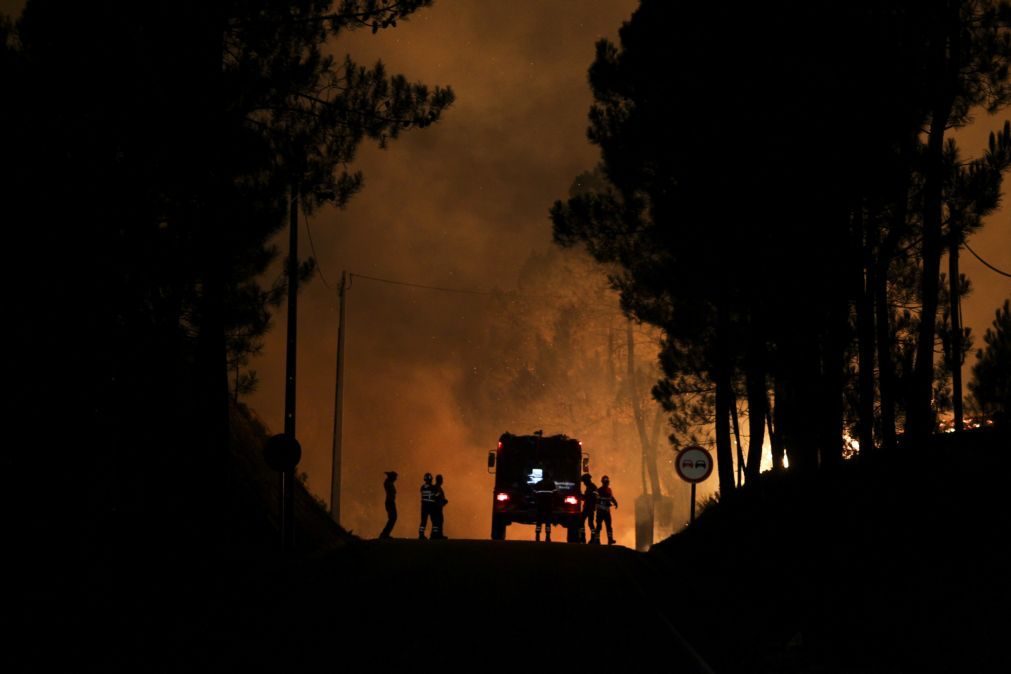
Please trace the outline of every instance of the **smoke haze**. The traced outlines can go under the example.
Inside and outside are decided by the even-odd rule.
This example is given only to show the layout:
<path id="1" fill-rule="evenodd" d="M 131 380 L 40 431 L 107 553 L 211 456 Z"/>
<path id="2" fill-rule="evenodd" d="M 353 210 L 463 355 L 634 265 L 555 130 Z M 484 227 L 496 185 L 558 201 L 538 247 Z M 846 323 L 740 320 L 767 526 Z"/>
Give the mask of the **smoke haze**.
<path id="1" fill-rule="evenodd" d="M 349 292 L 344 421 L 343 524 L 364 536 L 376 536 L 384 521 L 382 481 L 384 470 L 398 470 L 400 520 L 394 535 L 412 536 L 418 515 L 418 490 L 423 472 L 444 473 L 448 498 L 447 532 L 450 537 L 488 537 L 492 478 L 485 469 L 485 457 L 502 431 L 565 433 L 583 440 L 595 479 L 608 472 L 622 508 L 615 514 L 620 543 L 632 544 L 632 501 L 640 489 L 639 443 L 621 402 L 610 400 L 598 372 L 576 372 L 581 360 L 606 368 L 601 330 L 624 334 L 614 295 L 601 289 L 604 277 L 579 252 L 552 251 L 549 204 L 565 196 L 574 177 L 597 163 L 598 152 L 584 136 L 591 99 L 586 76 L 598 38 L 617 39 L 617 30 L 638 4 L 633 0 L 515 0 L 509 3 L 440 0 L 392 30 L 345 34 L 333 47 L 367 65 L 381 58 L 391 71 L 433 85 L 452 85 L 458 99 L 441 121 L 428 129 L 408 132 L 384 150 L 364 145 L 355 165 L 365 174 L 365 189 L 342 211 L 324 209 L 308 218 L 311 246 L 303 225 L 301 257 L 316 256 L 321 272 L 300 295 L 297 435 L 304 449 L 301 467 L 314 494 L 329 500 L 337 318 L 336 288 L 340 271 L 442 287 L 503 292 L 499 295 L 449 293 L 381 283 L 358 277 Z M 259 390 L 245 400 L 275 433 L 283 427 L 284 306 L 253 366 L 260 376 Z M 972 328 L 977 349 L 997 307 L 1011 292 L 1011 284 L 965 253 L 959 263 L 975 289 L 963 304 L 964 324 Z M 550 350 L 564 345 L 553 362 L 571 387 L 494 404 L 486 398 L 492 382 L 505 391 L 523 369 L 536 374 Z M 997 268 L 1011 269 L 1011 217 L 1006 180 L 1003 206 L 969 243 Z M 582 291 L 605 313 L 591 318 L 592 336 L 575 327 L 579 339 L 558 339 L 559 322 Z M 975 124 L 954 134 L 966 159 L 980 155 L 988 134 L 1009 117 L 1006 110 L 995 116 L 978 115 Z M 677 500 L 677 518 L 687 517 L 687 489 L 670 476 L 670 450 L 661 444 L 661 468 Z M 654 335 L 637 328 L 638 362 L 647 369 L 655 359 Z M 571 265 L 579 282 L 535 273 L 538 262 L 549 267 Z M 555 407 L 570 393 L 580 414 L 565 418 Z M 23 0 L 0 0 L 0 11 L 16 16 Z M 549 296 L 538 302 L 510 300 L 509 292 Z M 611 404 L 613 413 L 604 423 L 597 419 Z M 701 498 L 716 485 L 713 478 L 700 492 Z M 648 424 L 656 408 L 646 399 Z M 622 364 L 619 343 L 610 356 Z M 971 354 L 965 368 L 966 382 L 974 359 Z"/>
<path id="2" fill-rule="evenodd" d="M 616 39 L 618 28 L 634 9 L 636 2 L 527 2 L 506 3 L 439 2 L 391 30 L 372 35 L 364 31 L 347 35 L 335 46 L 365 65 L 381 58 L 390 70 L 427 83 L 452 85 L 458 98 L 443 120 L 428 129 L 409 132 L 383 150 L 365 146 L 357 160 L 367 184 L 344 211 L 323 210 L 309 219 L 316 255 L 330 288 L 316 278 L 300 295 L 298 433 L 310 489 L 329 500 L 337 314 L 336 288 L 340 271 L 449 288 L 516 291 L 530 253 L 552 249 L 548 207 L 566 194 L 574 176 L 596 164 L 597 151 L 585 138 L 586 116 L 591 100 L 585 76 L 598 38 Z M 487 327 L 503 315 L 492 296 L 449 293 L 379 283 L 358 277 L 349 292 L 345 379 L 342 521 L 363 536 L 376 536 L 384 521 L 382 482 L 384 470 L 398 470 L 400 519 L 393 535 L 414 536 L 419 510 L 418 490 L 423 472 L 442 473 L 446 478 L 448 536 L 485 538 L 489 535 L 492 477 L 486 471 L 486 457 L 503 431 L 561 433 L 583 439 L 595 478 L 610 471 L 620 504 L 616 523 L 621 543 L 632 544 L 632 504 L 639 489 L 638 444 L 614 450 L 596 445 L 578 424 L 553 428 L 529 413 L 504 427 L 481 426 L 485 420 L 469 417 L 462 403 L 479 392 L 465 390 L 468 373 L 495 369 L 510 353 L 488 353 Z M 279 320 L 254 367 L 261 378 L 259 391 L 247 400 L 272 430 L 282 427 L 284 324 Z M 617 313 L 616 297 L 600 298 Z M 312 253 L 304 236 L 303 256 Z M 653 359 L 644 344 L 640 356 Z"/>
<path id="3" fill-rule="evenodd" d="M 543 278 L 536 287 L 523 287 L 525 264 L 552 248 L 548 206 L 566 195 L 574 176 L 596 164 L 598 152 L 584 137 L 591 98 L 585 78 L 597 38 L 617 39 L 617 30 L 638 4 L 632 0 L 490 3 L 441 1 L 393 29 L 372 35 L 364 31 L 343 36 L 335 48 L 368 65 L 381 57 L 391 71 L 435 85 L 452 85 L 458 98 L 443 120 L 428 129 L 409 132 L 383 150 L 364 146 L 357 163 L 367 184 L 344 211 L 324 210 L 309 218 L 316 256 L 329 287 L 318 278 L 302 291 L 300 302 L 298 430 L 309 487 L 326 501 L 329 497 L 337 315 L 336 287 L 340 271 L 450 288 L 556 294 L 560 282 Z M 484 465 L 501 431 L 565 433 L 583 440 L 595 479 L 608 472 L 622 507 L 615 515 L 619 542 L 633 544 L 633 498 L 640 490 L 639 444 L 628 422 L 616 434 L 589 427 L 590 418 L 550 427 L 537 402 L 525 407 L 512 400 L 513 420 L 494 425 L 467 406 L 483 393 L 473 371 L 496 371 L 516 353 L 515 345 L 489 342 L 487 331 L 509 314 L 488 295 L 455 294 L 356 279 L 349 293 L 344 422 L 342 523 L 363 536 L 375 536 L 385 520 L 381 482 L 384 470 L 398 470 L 400 519 L 394 535 L 412 537 L 418 517 L 418 490 L 423 472 L 444 473 L 448 498 L 447 534 L 452 537 L 488 537 L 492 480 Z M 282 427 L 284 330 L 279 320 L 254 368 L 261 378 L 260 389 L 246 400 L 275 431 Z M 976 288 L 964 304 L 965 325 L 973 327 L 977 347 L 996 307 L 1011 290 L 1009 283 L 965 254 L 961 266 Z M 1011 222 L 1006 204 L 969 243 L 994 265 L 1011 269 Z M 966 157 L 978 156 L 988 135 L 1006 116 L 983 116 L 957 136 Z M 538 314 L 519 316 L 551 342 L 550 321 L 564 310 L 565 302 L 546 297 Z M 688 516 L 687 486 L 671 479 L 678 522 Z M 651 362 L 656 351 L 642 335 L 638 360 Z M 669 448 L 660 446 L 661 471 L 670 479 Z M 598 300 L 618 312 L 614 295 L 603 293 Z M 712 479 L 700 488 L 700 499 L 716 486 Z M 646 421 L 652 421 L 653 402 L 647 401 Z M 509 537 L 530 537 L 512 526 Z M 303 257 L 312 253 L 304 236 Z"/>

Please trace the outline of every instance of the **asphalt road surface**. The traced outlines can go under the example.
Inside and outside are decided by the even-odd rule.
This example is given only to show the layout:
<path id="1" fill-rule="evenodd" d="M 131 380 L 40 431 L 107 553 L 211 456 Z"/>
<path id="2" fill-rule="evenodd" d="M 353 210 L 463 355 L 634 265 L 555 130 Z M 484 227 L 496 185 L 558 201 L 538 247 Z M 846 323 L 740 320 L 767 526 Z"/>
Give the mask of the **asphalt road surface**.
<path id="1" fill-rule="evenodd" d="M 645 555 L 620 547 L 514 541 L 396 540 L 364 541 L 268 574 L 254 570 L 222 595 L 197 629 L 196 641 L 178 652 L 202 661 L 188 664 L 214 671 L 377 671 L 435 667 L 462 667 L 469 671 L 572 671 L 577 667 L 614 667 L 614 671 L 710 672 L 662 613 L 649 589 L 654 581 Z"/>

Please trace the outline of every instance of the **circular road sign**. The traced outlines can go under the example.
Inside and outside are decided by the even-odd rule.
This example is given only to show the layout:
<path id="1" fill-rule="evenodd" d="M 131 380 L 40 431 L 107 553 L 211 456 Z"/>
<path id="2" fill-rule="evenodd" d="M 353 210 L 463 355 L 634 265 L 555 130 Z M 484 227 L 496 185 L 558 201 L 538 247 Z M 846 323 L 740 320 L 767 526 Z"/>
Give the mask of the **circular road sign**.
<path id="1" fill-rule="evenodd" d="M 674 463 L 677 474 L 684 480 L 691 483 L 701 482 L 707 479 L 713 471 L 714 464 L 711 454 L 705 449 L 699 446 L 691 446 L 679 451 Z"/>
<path id="2" fill-rule="evenodd" d="M 294 437 L 281 433 L 273 436 L 267 440 L 264 449 L 266 463 L 276 471 L 285 472 L 292 470 L 299 463 L 301 456 L 301 445 Z"/>

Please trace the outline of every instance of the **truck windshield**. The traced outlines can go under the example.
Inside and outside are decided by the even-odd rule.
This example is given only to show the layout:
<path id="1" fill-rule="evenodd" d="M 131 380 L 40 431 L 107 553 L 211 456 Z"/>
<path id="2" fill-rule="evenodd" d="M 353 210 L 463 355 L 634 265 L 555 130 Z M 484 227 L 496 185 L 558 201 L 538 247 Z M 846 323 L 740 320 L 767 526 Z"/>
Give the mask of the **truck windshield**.
<path id="1" fill-rule="evenodd" d="M 560 448 L 556 451 L 535 450 L 518 447 L 510 447 L 501 453 L 497 470 L 497 481 L 500 486 L 520 489 L 531 487 L 541 480 L 545 471 L 549 472 L 558 489 L 564 490 L 573 489 L 578 481 L 580 465 L 580 454 Z"/>

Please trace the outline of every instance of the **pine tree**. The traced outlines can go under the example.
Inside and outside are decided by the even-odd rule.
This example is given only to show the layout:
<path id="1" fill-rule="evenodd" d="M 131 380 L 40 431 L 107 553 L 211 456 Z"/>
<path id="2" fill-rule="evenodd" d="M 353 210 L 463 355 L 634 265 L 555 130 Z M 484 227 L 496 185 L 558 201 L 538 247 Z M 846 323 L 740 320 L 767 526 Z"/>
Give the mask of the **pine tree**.
<path id="1" fill-rule="evenodd" d="M 972 368 L 973 380 L 970 384 L 971 391 L 983 413 L 996 424 L 1006 427 L 1011 423 L 1011 300 L 1005 300 L 1002 306 L 996 311 L 994 320 L 983 336 L 985 347 L 978 350 L 976 355 L 977 361 Z"/>

